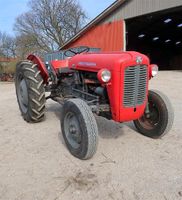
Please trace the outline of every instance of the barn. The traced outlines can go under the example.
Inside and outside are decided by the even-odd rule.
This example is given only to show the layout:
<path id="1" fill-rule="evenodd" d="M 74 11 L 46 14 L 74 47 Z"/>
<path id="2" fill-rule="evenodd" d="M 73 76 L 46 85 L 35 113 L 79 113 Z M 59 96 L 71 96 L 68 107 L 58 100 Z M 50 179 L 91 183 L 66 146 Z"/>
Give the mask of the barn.
<path id="1" fill-rule="evenodd" d="M 178 70 L 182 69 L 182 0 L 117 0 L 88 24 L 77 34 L 63 45 L 60 50 L 64 50 L 73 47 L 84 45 L 89 46 L 96 50 L 100 49 L 103 51 L 114 51 L 133 50 L 141 52 L 149 56 L 152 63 L 158 63 L 160 70 Z"/>

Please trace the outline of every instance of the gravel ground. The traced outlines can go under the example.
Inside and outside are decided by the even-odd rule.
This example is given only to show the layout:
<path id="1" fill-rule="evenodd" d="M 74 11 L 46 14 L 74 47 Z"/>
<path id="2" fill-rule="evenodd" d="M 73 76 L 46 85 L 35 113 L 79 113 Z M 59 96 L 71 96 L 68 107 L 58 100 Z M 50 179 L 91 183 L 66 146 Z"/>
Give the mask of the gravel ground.
<path id="1" fill-rule="evenodd" d="M 61 106 L 49 100 L 47 103 L 46 121 L 36 124 L 28 124 L 21 117 L 16 100 L 14 84 L 0 83 L 0 188 L 0 200 L 68 200 L 73 199 L 77 200 L 84 199 L 91 200 L 95 199 L 104 200 L 182 200 L 182 136 L 181 128 L 182 120 L 181 116 L 182 108 L 182 72 L 167 72 L 160 72 L 157 78 L 153 79 L 150 84 L 150 88 L 155 88 L 162 91 L 168 95 L 175 109 L 175 120 L 174 125 L 170 133 L 163 138 L 158 140 L 149 139 L 137 133 L 132 123 L 120 124 L 97 117 L 97 120 L 100 134 L 98 151 L 92 159 L 87 161 L 82 161 L 71 156 L 64 144 L 60 131 L 60 124 L 59 119 Z"/>

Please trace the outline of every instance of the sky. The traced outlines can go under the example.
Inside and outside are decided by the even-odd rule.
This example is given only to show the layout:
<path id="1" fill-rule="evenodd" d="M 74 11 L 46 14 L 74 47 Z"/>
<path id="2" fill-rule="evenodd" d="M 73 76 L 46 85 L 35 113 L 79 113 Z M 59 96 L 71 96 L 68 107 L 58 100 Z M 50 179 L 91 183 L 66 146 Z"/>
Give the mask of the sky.
<path id="1" fill-rule="evenodd" d="M 16 17 L 20 15 L 28 10 L 28 0 L 0 0 L 0 6 L 1 10 L 0 15 L 0 31 L 5 32 L 11 35 L 14 35 L 13 28 L 13 27 Z M 92 19 L 102 12 L 102 11 L 115 1 L 116 0 L 79 0 L 80 3 L 83 8 L 86 12 L 90 20 L 91 19 Z"/>

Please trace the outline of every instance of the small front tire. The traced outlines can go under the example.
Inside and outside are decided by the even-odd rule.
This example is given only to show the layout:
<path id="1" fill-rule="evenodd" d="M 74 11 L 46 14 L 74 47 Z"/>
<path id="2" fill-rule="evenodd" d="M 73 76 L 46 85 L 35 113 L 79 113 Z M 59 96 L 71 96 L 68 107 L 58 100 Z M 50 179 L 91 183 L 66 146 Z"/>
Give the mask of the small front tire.
<path id="1" fill-rule="evenodd" d="M 160 138 L 166 134 L 171 130 L 173 124 L 174 118 L 174 113 L 173 108 L 167 96 L 162 93 L 162 92 L 155 90 L 150 90 L 148 95 L 148 99 L 149 113 L 144 113 L 142 117 L 134 121 L 135 126 L 140 133 L 146 136 L 153 138 Z"/>
<path id="2" fill-rule="evenodd" d="M 67 147 L 72 155 L 80 159 L 86 160 L 87 159 L 91 158 L 95 153 L 97 148 L 98 138 L 98 130 L 95 118 L 91 110 L 87 104 L 82 100 L 78 99 L 69 99 L 71 100 L 66 101 L 63 106 L 63 110 L 61 120 L 61 127 L 63 136 Z"/>

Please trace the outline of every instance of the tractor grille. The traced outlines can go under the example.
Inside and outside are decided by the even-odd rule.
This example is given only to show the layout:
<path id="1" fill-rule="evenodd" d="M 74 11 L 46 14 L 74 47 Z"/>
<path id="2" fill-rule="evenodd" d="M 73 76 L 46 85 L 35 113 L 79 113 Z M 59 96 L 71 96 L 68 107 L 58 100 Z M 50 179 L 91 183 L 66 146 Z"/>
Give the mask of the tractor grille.
<path id="1" fill-rule="evenodd" d="M 135 107 L 144 103 L 146 97 L 147 81 L 147 66 L 145 65 L 139 65 L 135 66 L 132 66 L 128 67 L 125 69 L 124 86 L 124 92 L 123 103 L 125 107 Z"/>

